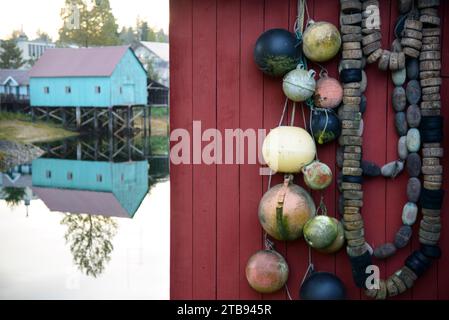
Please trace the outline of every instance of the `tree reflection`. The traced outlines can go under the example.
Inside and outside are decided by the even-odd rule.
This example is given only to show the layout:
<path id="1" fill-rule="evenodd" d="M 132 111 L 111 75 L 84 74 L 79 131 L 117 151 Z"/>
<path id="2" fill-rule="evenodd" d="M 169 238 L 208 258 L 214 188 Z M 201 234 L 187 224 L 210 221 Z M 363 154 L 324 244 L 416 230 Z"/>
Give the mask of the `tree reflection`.
<path id="1" fill-rule="evenodd" d="M 117 223 L 109 217 L 99 216 L 94 216 L 82 214 L 67 214 L 60 223 L 68 227 L 65 236 L 66 243 L 70 245 L 70 249 L 72 253 L 74 262 L 82 272 L 89 276 L 97 277 L 103 272 L 113 250 L 112 240 L 116 234 L 117 230 Z"/>
<path id="2" fill-rule="evenodd" d="M 25 193 L 25 188 L 9 187 L 4 187 L 2 191 L 5 195 L 5 200 L 7 204 L 10 208 L 13 208 L 19 205 L 21 200 L 24 198 L 26 191 Z"/>

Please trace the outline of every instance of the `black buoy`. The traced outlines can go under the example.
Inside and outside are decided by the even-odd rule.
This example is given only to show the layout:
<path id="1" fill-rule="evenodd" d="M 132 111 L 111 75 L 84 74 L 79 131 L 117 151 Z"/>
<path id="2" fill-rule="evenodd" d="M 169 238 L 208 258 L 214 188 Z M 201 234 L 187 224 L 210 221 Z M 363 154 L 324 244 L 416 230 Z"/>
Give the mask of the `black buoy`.
<path id="1" fill-rule="evenodd" d="M 312 111 L 311 131 L 316 142 L 321 145 L 332 141 L 336 139 L 341 135 L 342 129 L 340 120 L 334 111 L 326 109 L 316 109 Z"/>
<path id="2" fill-rule="evenodd" d="M 263 72 L 271 76 L 279 77 L 296 68 L 300 61 L 299 41 L 294 34 L 287 30 L 283 29 L 270 29 L 263 33 L 257 40 L 254 51 L 254 58 L 257 65 Z"/>
<path id="3" fill-rule="evenodd" d="M 300 289 L 300 299 L 305 300 L 346 300 L 346 290 L 342 281 L 338 277 L 331 273 L 327 272 L 314 272 L 305 280 Z"/>

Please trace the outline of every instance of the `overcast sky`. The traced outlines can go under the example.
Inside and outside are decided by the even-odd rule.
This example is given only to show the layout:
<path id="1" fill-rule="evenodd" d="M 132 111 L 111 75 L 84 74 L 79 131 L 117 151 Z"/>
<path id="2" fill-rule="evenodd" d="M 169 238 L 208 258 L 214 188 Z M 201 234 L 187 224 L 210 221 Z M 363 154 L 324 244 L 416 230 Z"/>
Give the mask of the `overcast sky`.
<path id="1" fill-rule="evenodd" d="M 48 33 L 56 40 L 58 31 L 62 24 L 60 16 L 61 9 L 62 9 L 66 0 L 14 0 L 12 1 L 2 1 L 0 12 L 0 39 L 8 37 L 13 30 L 19 29 L 23 26 L 24 31 L 29 37 L 33 38 L 39 28 Z M 110 0 L 113 13 L 117 20 L 120 27 L 125 26 L 134 26 L 138 17 L 148 21 L 150 25 L 158 28 L 162 28 L 168 33 L 169 17 L 169 0 Z"/>

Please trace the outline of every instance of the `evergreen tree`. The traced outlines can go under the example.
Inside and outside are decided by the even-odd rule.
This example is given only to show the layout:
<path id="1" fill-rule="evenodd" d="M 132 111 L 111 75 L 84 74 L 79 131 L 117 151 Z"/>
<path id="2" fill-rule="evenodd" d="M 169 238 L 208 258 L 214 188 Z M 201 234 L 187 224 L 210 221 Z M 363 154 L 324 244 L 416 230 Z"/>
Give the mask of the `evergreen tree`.
<path id="1" fill-rule="evenodd" d="M 163 29 L 160 29 L 156 34 L 156 39 L 155 41 L 159 42 L 163 42 L 168 43 L 168 35 L 166 34 L 165 33 Z"/>
<path id="2" fill-rule="evenodd" d="M 137 33 L 136 33 L 132 27 L 127 27 L 129 28 L 123 27 L 119 35 L 119 38 L 122 44 L 131 45 L 132 45 L 138 42 L 139 41 Z"/>
<path id="3" fill-rule="evenodd" d="M 0 68 L 7 69 L 17 69 L 23 66 L 25 62 L 22 58 L 22 50 L 18 47 L 15 38 L 10 38 L 12 39 L 2 41 L 0 48 L 3 50 L 0 50 Z"/>
<path id="4" fill-rule="evenodd" d="M 147 22 L 142 22 L 140 27 L 141 35 L 141 41 L 148 41 L 149 33 L 150 29 Z"/>

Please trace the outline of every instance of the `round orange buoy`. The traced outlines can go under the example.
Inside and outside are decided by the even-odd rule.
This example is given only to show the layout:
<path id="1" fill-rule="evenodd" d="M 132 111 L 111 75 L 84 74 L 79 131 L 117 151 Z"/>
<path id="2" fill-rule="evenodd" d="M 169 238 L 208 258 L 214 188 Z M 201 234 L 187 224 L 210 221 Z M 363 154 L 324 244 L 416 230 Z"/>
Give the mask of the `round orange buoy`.
<path id="1" fill-rule="evenodd" d="M 289 269 L 286 261 L 280 254 L 272 250 L 261 250 L 250 257 L 246 267 L 246 275 L 249 285 L 258 292 L 263 293 L 272 293 L 277 291 L 283 287 L 288 279 Z"/>
<path id="2" fill-rule="evenodd" d="M 342 101 L 343 97 L 343 88 L 339 81 L 334 78 L 329 77 L 326 75 L 319 79 L 317 83 L 314 97 L 314 101 L 316 106 L 322 108 L 335 108 L 339 106 Z"/>
<path id="3" fill-rule="evenodd" d="M 275 239 L 284 241 L 291 240 L 295 240 L 302 236 L 303 232 L 303 228 L 307 221 L 315 215 L 316 208 L 312 198 L 307 191 L 297 185 L 284 183 L 273 187 L 265 193 L 259 204 L 259 220 L 264 230 Z"/>

